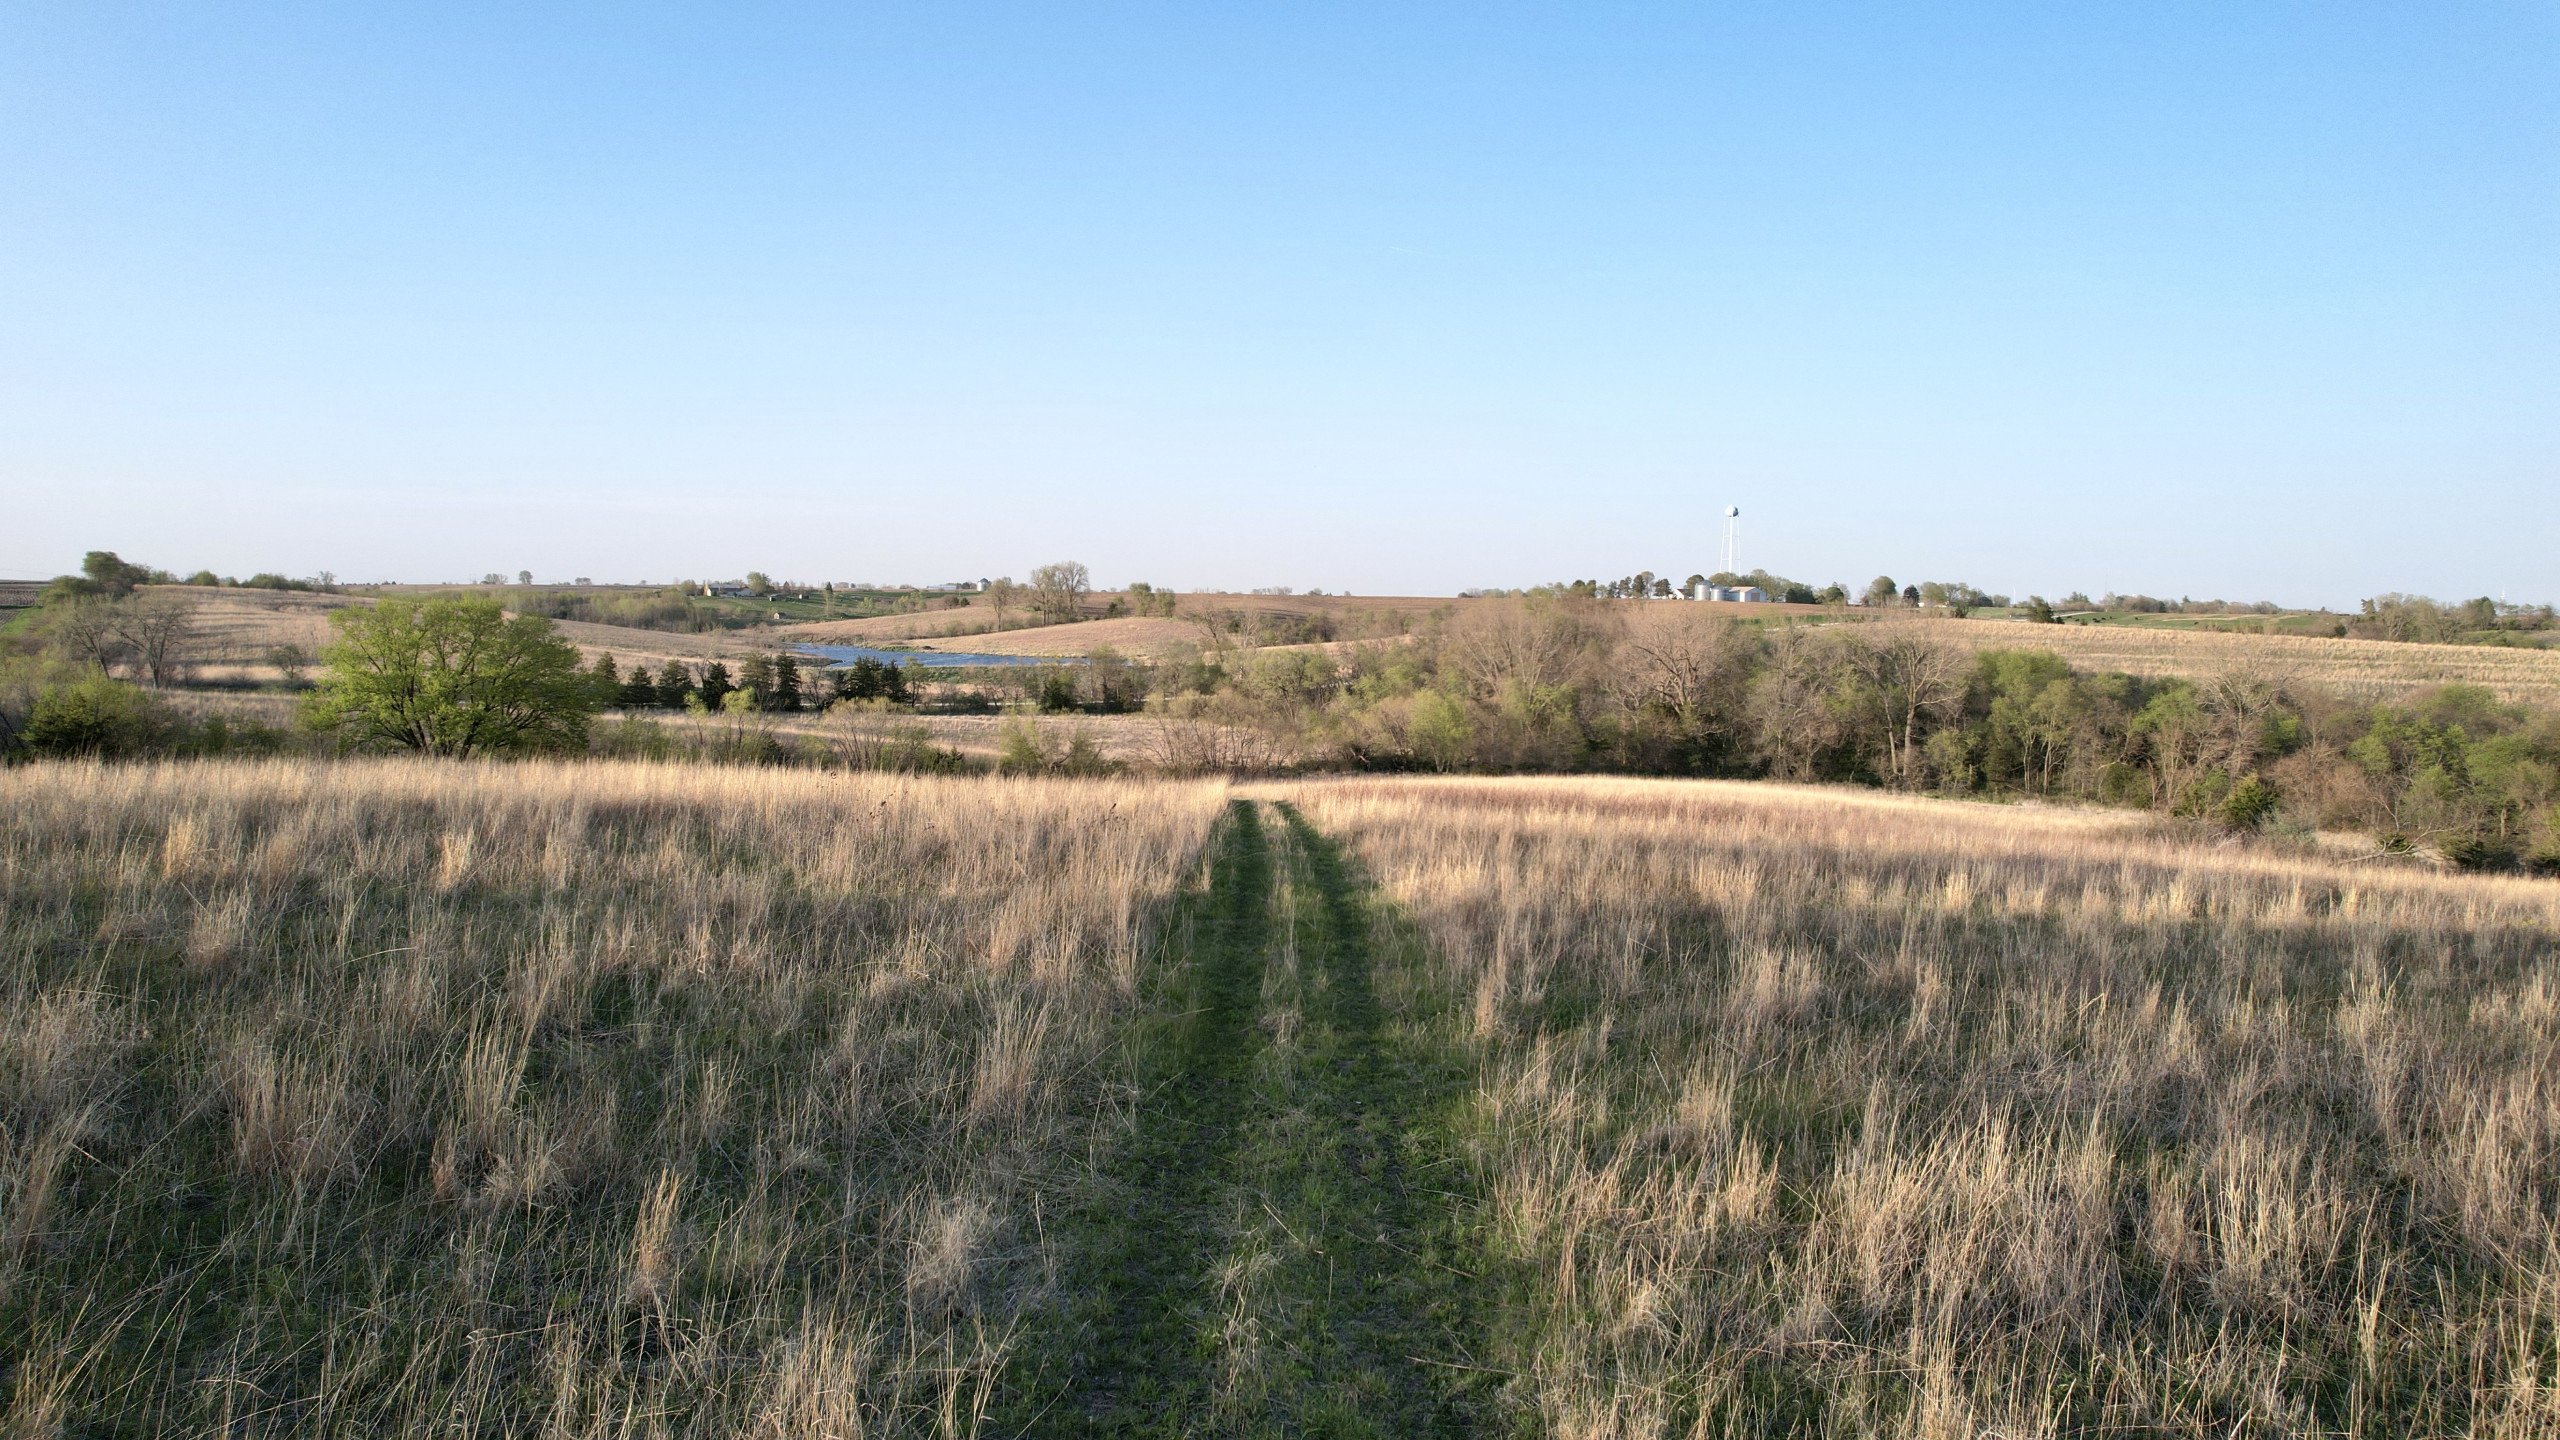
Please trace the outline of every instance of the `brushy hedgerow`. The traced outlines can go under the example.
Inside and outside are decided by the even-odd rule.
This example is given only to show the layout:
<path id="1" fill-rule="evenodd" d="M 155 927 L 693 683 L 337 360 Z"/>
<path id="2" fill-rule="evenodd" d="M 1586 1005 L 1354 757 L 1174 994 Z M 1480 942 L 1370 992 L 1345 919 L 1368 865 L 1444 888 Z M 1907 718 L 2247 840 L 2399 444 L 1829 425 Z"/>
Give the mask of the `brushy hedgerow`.
<path id="1" fill-rule="evenodd" d="M 12 1433 L 639 1435 L 951 1433 L 969 1428 L 1051 1263 L 1034 1196 L 1082 1164 L 1128 1092 L 1112 1039 L 1131 1005 L 1158 907 L 1193 875 L 1224 798 L 1217 783 L 1013 782 L 604 764 L 438 765 L 385 761 L 347 764 L 41 765 L 0 772 L 0 1428 Z"/>
<path id="2" fill-rule="evenodd" d="M 1558 1436 L 1837 1434 L 2542 1435 L 2560 1433 L 2560 885 L 2363 867 L 2155 830 L 2138 817 L 1970 806 L 1774 786 L 1635 781 L 1320 782 L 1274 790 L 1350 848 L 1435 942 L 1441 989 L 1465 996 L 1442 1023 L 1479 1057 L 1473 1143 L 1493 1255 L 1536 1275 L 1511 1366 Z"/>

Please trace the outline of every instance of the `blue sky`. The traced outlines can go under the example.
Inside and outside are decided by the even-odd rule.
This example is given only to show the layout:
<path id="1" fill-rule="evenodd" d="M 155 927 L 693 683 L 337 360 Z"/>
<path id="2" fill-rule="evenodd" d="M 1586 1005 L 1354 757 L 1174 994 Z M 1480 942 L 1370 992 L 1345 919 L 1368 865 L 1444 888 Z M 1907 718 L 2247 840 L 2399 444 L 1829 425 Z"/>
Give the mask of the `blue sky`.
<path id="1" fill-rule="evenodd" d="M 51 574 L 96 545 L 164 565 L 385 578 L 782 575 L 931 581 L 1081 557 L 1107 582 L 1417 593 L 1712 566 L 1723 505 L 1745 509 L 1745 561 L 1811 580 L 1959 578 L 1999 591 L 2136 590 L 2342 604 L 2383 589 L 2560 597 L 2560 7 L 2537 5 L 1544 6 L 0 5 L 0 574 Z"/>

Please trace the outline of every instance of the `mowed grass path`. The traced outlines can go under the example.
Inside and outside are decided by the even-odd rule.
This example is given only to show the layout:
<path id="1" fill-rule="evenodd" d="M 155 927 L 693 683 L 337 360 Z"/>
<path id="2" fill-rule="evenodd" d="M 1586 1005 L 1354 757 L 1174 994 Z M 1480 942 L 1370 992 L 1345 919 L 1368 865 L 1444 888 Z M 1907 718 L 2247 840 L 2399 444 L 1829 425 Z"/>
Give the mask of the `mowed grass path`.
<path id="1" fill-rule="evenodd" d="M 1416 1027 L 1394 1023 L 1373 985 L 1370 894 L 1343 855 L 1291 809 L 1236 801 L 1225 823 L 1207 890 L 1176 930 L 1179 963 L 1168 968 L 1165 1029 L 1142 1039 L 1143 1096 L 1130 1138 L 1074 1227 L 1058 1310 L 1017 1363 L 999 1431 L 1040 1435 L 1470 1435 L 1502 1430 L 1498 1370 L 1480 1363 L 1492 1287 L 1472 1260 L 1468 1224 L 1477 1212 L 1454 1142 L 1471 1072 Z"/>

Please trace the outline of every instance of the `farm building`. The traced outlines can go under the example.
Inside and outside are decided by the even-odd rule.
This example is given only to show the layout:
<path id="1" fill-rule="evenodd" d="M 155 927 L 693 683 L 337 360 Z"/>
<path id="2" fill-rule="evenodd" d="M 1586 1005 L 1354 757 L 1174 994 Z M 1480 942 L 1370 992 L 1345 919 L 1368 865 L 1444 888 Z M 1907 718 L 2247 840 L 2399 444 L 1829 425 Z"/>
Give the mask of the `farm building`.
<path id="1" fill-rule="evenodd" d="M 1768 594 L 1761 587 L 1701 584 L 1690 588 L 1689 598 L 1700 601 L 1735 603 L 1766 603 Z"/>

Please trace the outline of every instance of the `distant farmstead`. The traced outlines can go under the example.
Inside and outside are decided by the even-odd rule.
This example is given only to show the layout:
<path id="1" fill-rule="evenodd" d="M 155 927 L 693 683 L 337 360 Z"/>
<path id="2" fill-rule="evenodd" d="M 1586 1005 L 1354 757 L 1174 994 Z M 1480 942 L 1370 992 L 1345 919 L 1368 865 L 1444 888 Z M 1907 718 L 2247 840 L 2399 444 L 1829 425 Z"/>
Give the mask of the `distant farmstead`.
<path id="1" fill-rule="evenodd" d="M 1756 586 L 1738 586 L 1703 583 L 1690 588 L 1689 598 L 1699 601 L 1731 603 L 1766 603 L 1769 598 L 1765 590 Z"/>

